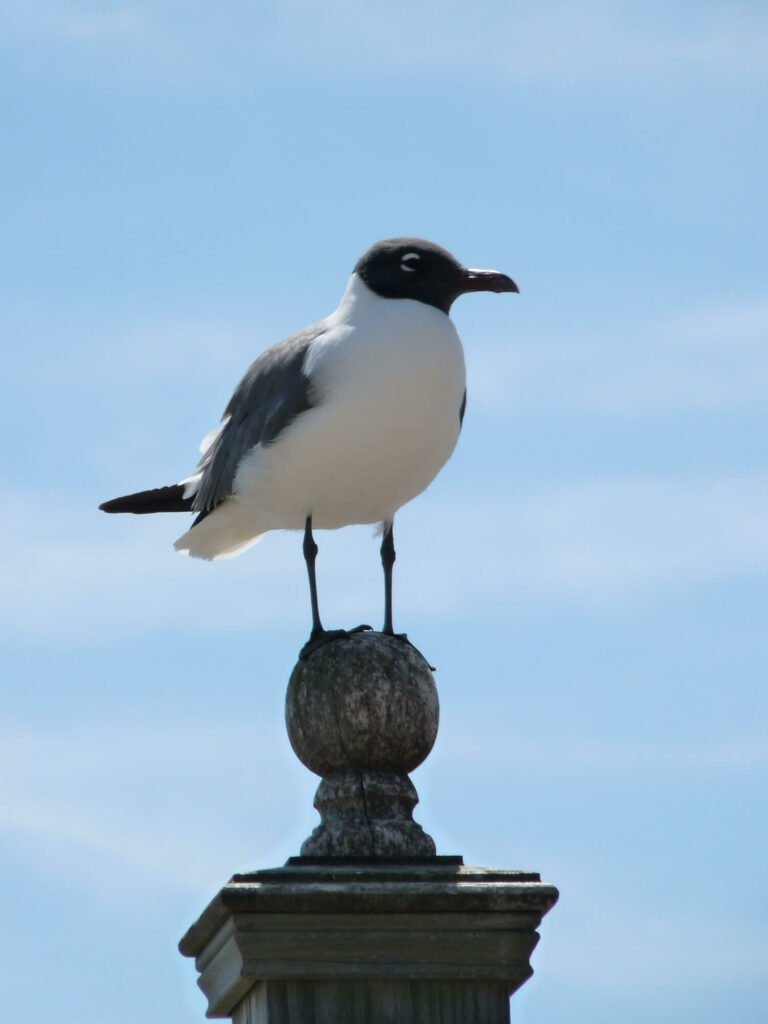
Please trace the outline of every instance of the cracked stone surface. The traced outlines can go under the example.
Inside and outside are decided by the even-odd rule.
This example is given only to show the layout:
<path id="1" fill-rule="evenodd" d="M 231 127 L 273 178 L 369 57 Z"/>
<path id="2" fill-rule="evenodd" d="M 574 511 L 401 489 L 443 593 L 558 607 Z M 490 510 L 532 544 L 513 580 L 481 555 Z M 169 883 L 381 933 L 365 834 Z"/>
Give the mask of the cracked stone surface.
<path id="1" fill-rule="evenodd" d="M 316 650 L 306 661 L 299 661 L 293 670 L 286 698 L 286 723 L 290 742 L 301 762 L 323 778 L 314 800 L 322 822 L 300 849 L 303 856 L 326 857 L 434 857 L 436 844 L 411 817 L 419 796 L 407 775 L 427 757 L 436 739 L 439 716 L 437 691 L 429 665 L 419 651 L 401 639 L 373 632 L 345 636 Z"/>

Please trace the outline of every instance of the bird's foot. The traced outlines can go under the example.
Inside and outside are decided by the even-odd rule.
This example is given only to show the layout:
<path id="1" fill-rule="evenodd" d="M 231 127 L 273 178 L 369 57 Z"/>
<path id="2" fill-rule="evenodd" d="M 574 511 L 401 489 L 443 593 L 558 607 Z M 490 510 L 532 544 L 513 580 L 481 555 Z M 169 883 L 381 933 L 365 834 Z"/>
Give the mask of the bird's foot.
<path id="1" fill-rule="evenodd" d="M 407 644 L 423 657 L 423 656 L 419 650 L 408 638 L 407 633 L 395 633 L 394 631 L 385 629 L 381 631 L 383 635 L 389 636 L 395 639 L 400 640 Z M 430 671 L 436 671 L 435 666 L 429 665 Z"/>
<path id="2" fill-rule="evenodd" d="M 305 661 L 316 651 L 330 642 L 356 633 L 372 630 L 370 625 L 362 624 L 349 630 L 340 629 L 332 630 L 323 630 L 312 634 L 309 639 L 302 648 L 299 655 L 299 660 Z"/>

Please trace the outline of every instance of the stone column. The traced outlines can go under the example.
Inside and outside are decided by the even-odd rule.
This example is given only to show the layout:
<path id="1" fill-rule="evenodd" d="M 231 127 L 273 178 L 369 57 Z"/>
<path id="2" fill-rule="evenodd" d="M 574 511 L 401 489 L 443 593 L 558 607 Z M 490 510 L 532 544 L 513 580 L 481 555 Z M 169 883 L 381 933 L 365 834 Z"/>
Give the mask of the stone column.
<path id="1" fill-rule="evenodd" d="M 411 817 L 418 797 L 408 775 L 430 753 L 438 728 L 438 701 L 432 673 L 425 659 L 404 640 L 365 632 L 332 641 L 295 666 L 288 688 L 285 720 L 296 755 L 322 779 L 314 801 L 322 821 L 302 846 L 300 857 L 291 858 L 284 867 L 233 876 L 179 943 L 182 954 L 196 958 L 200 986 L 209 1000 L 209 1017 L 230 1017 L 239 1024 L 509 1024 L 509 997 L 531 974 L 530 960 L 542 916 L 557 902 L 557 890 L 534 873 L 463 866 L 462 857 L 436 856 L 434 842 Z"/>

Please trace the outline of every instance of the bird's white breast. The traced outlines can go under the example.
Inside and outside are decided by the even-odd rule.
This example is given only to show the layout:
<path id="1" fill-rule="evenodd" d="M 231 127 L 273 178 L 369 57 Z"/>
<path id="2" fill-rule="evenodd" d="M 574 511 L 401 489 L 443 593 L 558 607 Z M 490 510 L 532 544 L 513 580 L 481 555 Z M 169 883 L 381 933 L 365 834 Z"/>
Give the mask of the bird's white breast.
<path id="1" fill-rule="evenodd" d="M 459 412 L 465 386 L 464 359 L 460 339 L 449 317 L 434 307 L 412 300 L 380 298 L 353 274 L 338 309 L 327 319 L 328 330 L 310 346 L 304 366 L 312 385 L 316 406 L 301 415 L 268 447 L 259 446 L 242 461 L 234 483 L 238 504 L 250 506 L 261 531 L 276 528 L 302 528 L 307 515 L 312 514 L 314 525 L 322 529 L 391 519 L 397 509 L 425 489 L 453 451 L 460 431 Z"/>

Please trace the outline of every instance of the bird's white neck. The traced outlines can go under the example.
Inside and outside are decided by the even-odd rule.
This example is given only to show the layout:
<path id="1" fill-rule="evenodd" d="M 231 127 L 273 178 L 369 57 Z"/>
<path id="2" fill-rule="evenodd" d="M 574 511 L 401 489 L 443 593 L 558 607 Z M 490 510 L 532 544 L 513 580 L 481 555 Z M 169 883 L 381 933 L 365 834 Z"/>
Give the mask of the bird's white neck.
<path id="1" fill-rule="evenodd" d="M 372 307 L 385 300 L 375 294 L 355 272 L 351 274 L 344 292 L 337 308 L 331 315 L 333 319 L 342 322 L 352 322 L 357 321 Z"/>

